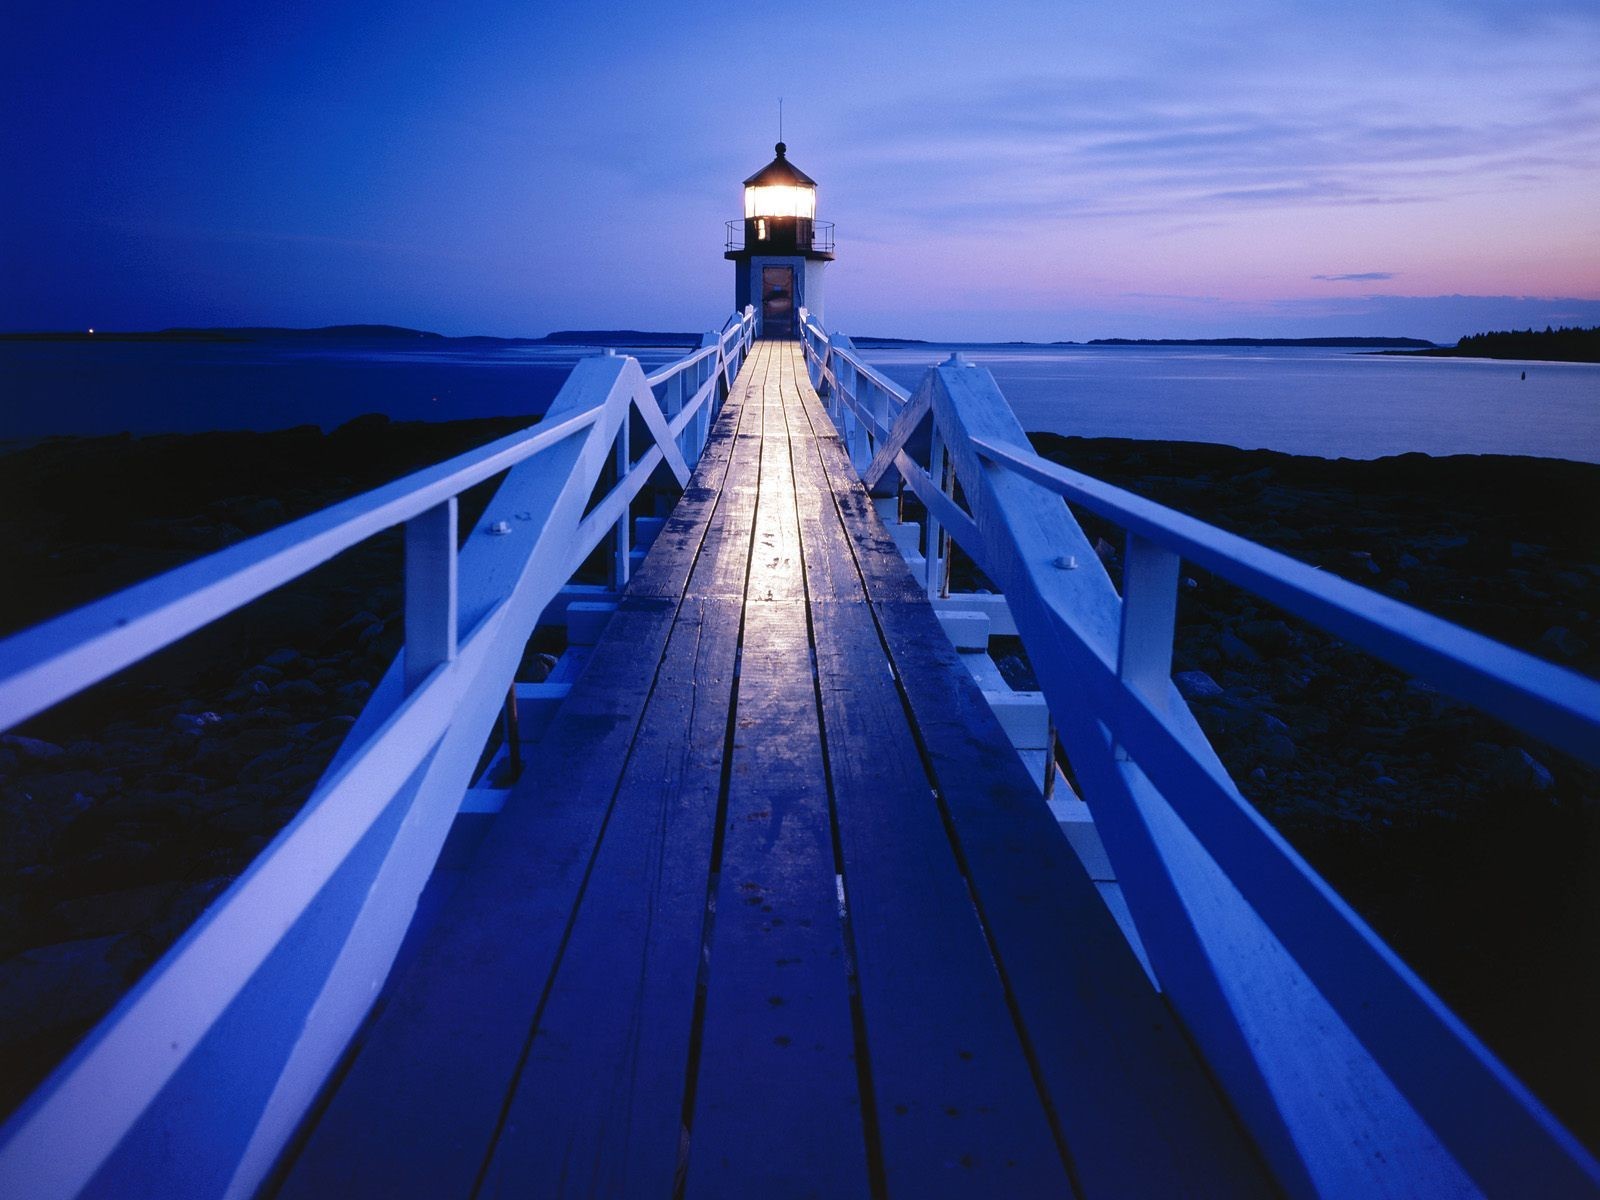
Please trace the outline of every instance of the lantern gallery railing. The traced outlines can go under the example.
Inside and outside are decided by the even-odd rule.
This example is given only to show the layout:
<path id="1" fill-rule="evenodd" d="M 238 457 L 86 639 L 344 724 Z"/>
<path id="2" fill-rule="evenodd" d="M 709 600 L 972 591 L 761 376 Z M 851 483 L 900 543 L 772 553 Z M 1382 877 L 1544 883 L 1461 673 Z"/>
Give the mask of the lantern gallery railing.
<path id="1" fill-rule="evenodd" d="M 594 549 L 613 538 L 615 584 L 627 582 L 630 503 L 661 467 L 684 486 L 753 337 L 754 315 L 748 308 L 686 356 L 646 376 L 636 360 L 607 353 L 580 361 L 538 425 L 237 545 L 0 642 L 0 729 L 9 728 L 391 527 L 405 527 L 405 644 L 301 812 L 0 1130 L 0 1196 L 153 1195 L 182 1179 L 185 1195 L 252 1195 L 332 1069 L 383 984 L 540 614 Z M 457 496 L 503 471 L 508 474 L 457 553 Z"/>
<path id="2" fill-rule="evenodd" d="M 1600 1188 L 1600 1166 L 1244 800 L 1172 683 L 1171 662 L 1180 559 L 1185 559 L 1590 763 L 1600 764 L 1600 685 L 1037 456 L 989 372 L 952 356 L 908 394 L 863 363 L 847 337 L 828 334 L 801 312 L 809 369 L 868 488 L 883 496 L 907 487 L 927 509 L 926 582 L 933 592 L 942 578 L 941 546 L 951 538 L 1002 588 L 1161 987 L 1288 1191 L 1316 1195 L 1592 1195 Z M 1082 505 L 1125 529 L 1128 544 L 1119 592 L 1063 500 Z"/>
<path id="3" fill-rule="evenodd" d="M 768 240 L 761 237 L 760 217 L 750 219 L 725 222 L 725 251 L 761 250 L 765 239 L 773 242 L 773 253 L 785 253 L 797 250 L 831 254 L 835 252 L 834 223 L 798 218 L 783 226 L 775 219 L 770 230 L 771 236 Z M 751 224 L 758 224 L 754 238 L 747 247 L 747 227 Z"/>

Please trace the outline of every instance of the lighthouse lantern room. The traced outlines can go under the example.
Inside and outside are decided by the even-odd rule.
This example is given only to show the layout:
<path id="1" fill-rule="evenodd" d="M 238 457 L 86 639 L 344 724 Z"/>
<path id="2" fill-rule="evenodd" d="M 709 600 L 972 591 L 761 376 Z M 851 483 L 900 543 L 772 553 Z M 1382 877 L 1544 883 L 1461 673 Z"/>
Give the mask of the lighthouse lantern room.
<path id="1" fill-rule="evenodd" d="M 833 224 L 816 221 L 816 182 L 787 160 L 785 143 L 779 141 L 774 160 L 744 181 L 744 220 L 727 222 L 727 258 L 735 263 L 735 301 L 737 308 L 756 305 L 758 337 L 791 338 L 798 336 L 798 308 L 805 307 L 820 319 L 823 311 L 823 269 L 833 258 Z"/>

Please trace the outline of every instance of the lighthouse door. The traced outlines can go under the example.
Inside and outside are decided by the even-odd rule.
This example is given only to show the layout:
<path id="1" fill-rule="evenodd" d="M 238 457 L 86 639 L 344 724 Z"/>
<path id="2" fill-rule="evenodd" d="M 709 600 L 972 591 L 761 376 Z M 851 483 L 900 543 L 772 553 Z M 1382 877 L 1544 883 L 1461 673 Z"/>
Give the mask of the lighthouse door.
<path id="1" fill-rule="evenodd" d="M 789 266 L 762 266 L 762 336 L 769 338 L 791 338 L 795 336 L 794 321 L 794 268 Z"/>

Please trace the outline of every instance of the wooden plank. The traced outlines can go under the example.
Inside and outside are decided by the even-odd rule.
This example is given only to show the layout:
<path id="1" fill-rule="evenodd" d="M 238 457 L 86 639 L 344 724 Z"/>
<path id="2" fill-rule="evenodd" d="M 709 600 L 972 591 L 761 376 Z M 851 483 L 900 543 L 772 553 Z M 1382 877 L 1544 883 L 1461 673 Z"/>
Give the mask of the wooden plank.
<path id="1" fill-rule="evenodd" d="M 738 602 L 687 600 L 680 612 L 572 930 L 481 1189 L 493 1195 L 566 1196 L 671 1196 L 679 1163 L 685 1089 L 722 767 L 740 624 Z"/>
<path id="2" fill-rule="evenodd" d="M 1067 1148 L 1075 1180 L 1085 1196 L 1212 1194 L 1250 1196 L 1273 1192 L 1249 1143 L 1204 1073 L 1161 998 L 1154 992 L 954 649 L 944 637 L 934 610 L 893 578 L 912 577 L 869 506 L 840 505 L 880 625 L 999 964 L 1004 974 Z M 853 469 L 818 439 L 825 466 L 842 500 L 852 480 Z M 801 396 L 814 427 L 828 420 L 818 401 Z"/>
<path id="3" fill-rule="evenodd" d="M 528 1038 L 536 1006 L 552 970 L 671 627 L 675 607 L 657 598 L 625 598 L 605 637 L 533 757 L 539 765 L 516 787 L 476 863 L 375 1022 L 285 1181 L 281 1195 L 292 1197 L 428 1195 L 440 1198 L 470 1194 L 500 1117 L 504 1098 Z"/>
<path id="4" fill-rule="evenodd" d="M 804 370 L 803 352 L 798 347 L 786 357 L 784 423 L 790 445 L 795 501 L 803 553 L 806 595 L 810 598 L 862 598 L 862 585 L 855 559 L 840 524 L 830 483 L 820 464 L 818 441 L 831 437 L 839 454 L 837 433 L 830 424 L 820 430 L 814 429 L 804 409 L 797 404 L 800 391 L 811 387 Z"/>
<path id="5" fill-rule="evenodd" d="M 719 878 L 689 1144 L 687 1196 L 844 1197 L 869 1195 L 866 1147 L 857 1075 L 854 1028 L 836 890 L 829 808 L 810 666 L 804 602 L 747 603 Z"/>
<path id="6" fill-rule="evenodd" d="M 829 766 L 835 789 L 844 877 L 879 1125 L 885 1177 L 891 1194 L 929 1196 L 1070 1194 L 1066 1172 L 985 939 L 910 730 L 869 609 L 864 603 L 815 601 L 812 610 Z"/>
<path id="7" fill-rule="evenodd" d="M 877 591 L 874 605 L 904 686 L 991 938 L 1023 1020 L 1072 1160 L 1075 1177 L 1085 1195 L 1178 1194 L 1205 1178 L 1222 1194 L 1253 1195 L 1271 1191 L 1251 1149 L 1201 1069 L 1164 1004 L 1153 991 L 1005 739 L 996 719 L 968 678 L 929 606 L 899 599 L 904 589 L 891 583 Z M 866 538 L 855 538 L 870 588 L 903 566 L 895 552 Z M 847 524 L 868 514 L 846 511 Z M 869 570 L 869 560 L 880 557 L 882 570 Z"/>
<path id="8" fill-rule="evenodd" d="M 810 609 L 823 722 L 878 1122 L 884 1177 L 891 1195 L 1070 1194 L 1064 1165 L 1008 1008 L 1007 998 L 957 864 L 837 510 L 802 396 L 810 384 L 791 379 L 789 427 L 800 507 L 808 509 L 807 494 L 826 505 L 825 517 L 802 525 L 809 579 L 813 560 L 850 564 L 854 590 L 811 600 Z"/>
<path id="9" fill-rule="evenodd" d="M 762 413 L 759 396 L 767 365 L 767 354 L 759 345 L 735 383 L 734 394 L 740 410 L 739 423 L 729 448 L 729 463 L 717 503 L 716 516 L 708 529 L 686 589 L 688 596 L 719 596 L 743 598 L 750 555 L 750 540 L 759 488 Z"/>
<path id="10" fill-rule="evenodd" d="M 975 686 L 963 677 L 957 652 L 938 636 L 937 619 L 919 604 L 876 605 L 979 907 L 1059 1120 L 1078 1184 L 1085 1196 L 1216 1194 L 1241 1197 L 1274 1194 L 1248 1142 L 1205 1074 L 1169 1011 L 1146 977 Z"/>
<path id="11" fill-rule="evenodd" d="M 764 356 L 765 368 L 761 392 L 762 432 L 759 475 L 760 485 L 746 594 L 749 600 L 804 600 L 806 593 L 801 557 L 793 470 L 783 409 L 785 387 L 791 385 L 783 347 L 767 344 Z"/>
<path id="12" fill-rule="evenodd" d="M 744 388 L 736 388 L 722 407 L 691 478 L 644 559 L 629 581 L 630 594 L 675 597 L 682 595 L 718 509 L 745 406 L 743 402 Z"/>

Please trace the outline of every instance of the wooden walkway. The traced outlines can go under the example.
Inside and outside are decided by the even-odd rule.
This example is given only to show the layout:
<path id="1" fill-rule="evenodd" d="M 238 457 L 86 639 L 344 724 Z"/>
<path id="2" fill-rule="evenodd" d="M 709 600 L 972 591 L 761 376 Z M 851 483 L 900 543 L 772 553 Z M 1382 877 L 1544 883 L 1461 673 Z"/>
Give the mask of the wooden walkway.
<path id="1" fill-rule="evenodd" d="M 282 1196 L 938 1197 L 1263 1195 L 1269 1190 L 1254 1156 L 1125 944 L 878 519 L 806 377 L 798 343 L 762 342 L 745 365 L 692 480 L 458 891 L 364 1033 L 276 1185 Z"/>

